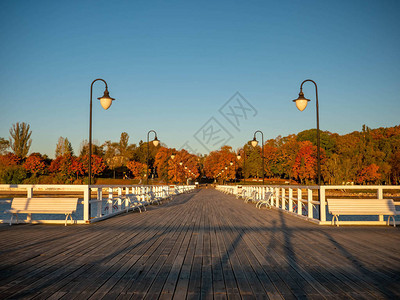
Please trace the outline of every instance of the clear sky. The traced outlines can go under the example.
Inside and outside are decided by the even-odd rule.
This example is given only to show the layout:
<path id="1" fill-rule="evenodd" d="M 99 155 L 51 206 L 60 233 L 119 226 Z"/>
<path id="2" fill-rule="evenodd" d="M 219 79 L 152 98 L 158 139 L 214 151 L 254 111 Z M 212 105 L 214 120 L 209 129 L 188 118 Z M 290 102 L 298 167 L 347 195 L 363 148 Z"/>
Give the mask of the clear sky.
<path id="1" fill-rule="evenodd" d="M 12 123 L 25 122 L 31 125 L 33 142 L 30 152 L 40 152 L 54 158 L 55 145 L 60 136 L 67 137 L 78 154 L 81 140 L 88 139 L 90 84 L 95 78 L 104 78 L 108 83 L 110 95 L 116 99 L 108 111 L 104 111 L 96 98 L 103 94 L 104 86 L 101 81 L 94 85 L 93 138 L 102 144 L 105 140 L 118 141 L 122 131 L 129 133 L 131 144 L 145 139 L 151 128 L 157 131 L 159 139 L 170 147 L 180 148 L 185 144 L 203 154 L 226 141 L 236 149 L 252 138 L 255 130 L 262 130 L 266 139 L 275 138 L 315 127 L 315 90 L 311 82 L 304 85 L 305 96 L 312 100 L 306 110 L 300 113 L 291 100 L 297 98 L 301 81 L 310 78 L 318 83 L 321 129 L 343 134 L 358 130 L 365 124 L 373 128 L 400 125 L 400 1 L 379 0 L 373 1 L 171 1 L 20 1 L 2 0 L 0 4 L 0 102 L 0 137 L 8 138 Z M 220 138 L 207 136 L 211 129 L 223 134 Z M 244 113 L 234 118 L 242 104 Z"/>

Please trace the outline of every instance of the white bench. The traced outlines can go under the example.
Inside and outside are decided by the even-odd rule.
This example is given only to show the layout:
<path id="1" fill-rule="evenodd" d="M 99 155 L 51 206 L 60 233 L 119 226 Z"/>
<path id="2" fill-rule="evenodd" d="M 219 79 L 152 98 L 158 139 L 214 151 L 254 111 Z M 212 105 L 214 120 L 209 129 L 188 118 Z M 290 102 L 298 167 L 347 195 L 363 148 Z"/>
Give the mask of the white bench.
<path id="1" fill-rule="evenodd" d="M 272 192 L 265 192 L 264 197 L 264 199 L 262 199 L 258 200 L 258 201 L 256 205 L 260 210 L 261 208 L 261 206 L 264 205 L 267 207 L 271 208 L 270 199 L 272 195 Z"/>
<path id="2" fill-rule="evenodd" d="M 338 217 L 341 215 L 385 215 L 389 216 L 387 222 L 388 226 L 391 217 L 393 220 L 394 227 L 396 226 L 394 218 L 395 215 L 399 215 L 400 213 L 396 211 L 394 203 L 392 199 L 327 199 L 328 205 L 329 213 L 333 215 L 332 224 L 334 225 L 336 219 L 336 225 L 339 226 L 339 222 Z"/>
<path id="3" fill-rule="evenodd" d="M 13 216 L 15 215 L 18 223 L 18 214 L 28 214 L 27 221 L 31 223 L 31 214 L 66 214 L 65 223 L 65 227 L 69 216 L 71 220 L 71 224 L 73 222 L 72 213 L 76 212 L 77 202 L 78 204 L 78 198 L 13 198 L 11 208 L 5 211 L 7 213 L 11 213 L 10 226 L 13 220 Z"/>
<path id="4" fill-rule="evenodd" d="M 245 196 L 244 201 L 246 203 L 250 202 L 248 201 L 254 202 L 258 201 L 256 199 L 258 192 L 255 190 L 253 190 L 250 194 L 249 196 Z"/>

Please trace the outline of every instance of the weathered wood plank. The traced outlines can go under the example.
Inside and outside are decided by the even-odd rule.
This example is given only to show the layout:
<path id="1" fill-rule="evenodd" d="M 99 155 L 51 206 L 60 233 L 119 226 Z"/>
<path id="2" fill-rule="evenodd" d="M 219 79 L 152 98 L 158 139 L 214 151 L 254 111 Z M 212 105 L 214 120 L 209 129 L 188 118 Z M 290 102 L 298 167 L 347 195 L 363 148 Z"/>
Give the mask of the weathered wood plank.
<path id="1" fill-rule="evenodd" d="M 87 226 L 20 225 L 16 226 L 0 225 L 0 298 L 67 299 L 186 299 L 238 299 L 243 298 L 278 299 L 282 298 L 339 299 L 400 298 L 400 262 L 397 255 L 400 251 L 400 228 L 386 227 L 321 227 L 298 219 L 274 209 L 256 209 L 254 204 L 246 204 L 232 196 L 208 189 L 178 196 L 173 200 L 160 206 L 151 206 L 148 213 L 129 213 Z"/>

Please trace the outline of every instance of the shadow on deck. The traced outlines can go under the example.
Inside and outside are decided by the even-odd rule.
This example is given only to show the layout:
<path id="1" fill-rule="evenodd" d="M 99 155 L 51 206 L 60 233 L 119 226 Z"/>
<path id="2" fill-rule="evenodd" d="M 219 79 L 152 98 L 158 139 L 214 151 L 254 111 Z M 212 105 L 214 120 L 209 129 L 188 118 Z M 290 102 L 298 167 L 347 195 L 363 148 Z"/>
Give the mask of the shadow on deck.
<path id="1" fill-rule="evenodd" d="M 399 228 L 389 227 L 321 227 L 298 219 L 276 210 L 258 209 L 235 198 L 207 188 L 196 193 L 180 195 L 165 205 L 151 207 L 147 213 L 128 213 L 97 223 L 86 226 L 20 225 L 15 226 L 0 225 L 0 295 L 2 299 L 12 298 L 59 299 L 107 299 L 144 298 L 148 299 L 253 298 L 386 298 L 391 299 L 400 297 L 400 234 Z"/>

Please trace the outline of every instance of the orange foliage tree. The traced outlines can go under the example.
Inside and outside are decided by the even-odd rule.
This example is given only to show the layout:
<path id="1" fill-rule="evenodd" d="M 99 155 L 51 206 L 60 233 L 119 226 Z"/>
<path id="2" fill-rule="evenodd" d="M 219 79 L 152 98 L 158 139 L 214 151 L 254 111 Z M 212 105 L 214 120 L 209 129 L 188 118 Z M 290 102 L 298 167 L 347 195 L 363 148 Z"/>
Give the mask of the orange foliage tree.
<path id="1" fill-rule="evenodd" d="M 190 153 L 183 149 L 179 151 L 175 151 L 171 152 L 175 155 L 174 159 L 168 159 L 168 173 L 169 179 L 173 182 L 185 182 L 189 178 L 195 179 L 199 177 L 200 173 L 199 172 L 199 160 L 197 156 Z"/>
<path id="2" fill-rule="evenodd" d="M 316 147 L 309 141 L 300 142 L 300 148 L 295 159 L 295 162 L 293 166 L 293 176 L 298 179 L 303 183 L 308 180 L 315 179 L 316 175 L 316 167 L 317 163 L 316 156 Z"/>
<path id="3" fill-rule="evenodd" d="M 12 153 L 9 153 L 5 155 L 0 155 L 0 168 L 3 167 L 7 167 L 14 166 L 18 165 L 21 161 L 21 158 L 16 155 Z"/>
<path id="4" fill-rule="evenodd" d="M 235 179 L 236 176 L 235 163 L 237 159 L 236 154 L 232 149 L 232 147 L 228 146 L 224 146 L 220 149 L 212 152 L 205 158 L 204 163 L 204 171 L 206 176 L 210 178 L 219 178 L 223 180 L 228 180 Z"/>
<path id="5" fill-rule="evenodd" d="M 168 161 L 174 149 L 170 149 L 165 147 L 160 147 L 156 155 L 155 156 L 154 167 L 155 167 L 157 171 L 158 177 L 163 179 L 166 180 L 168 179 L 168 175 L 169 167 Z"/>
<path id="6" fill-rule="evenodd" d="M 127 168 L 130 170 L 133 177 L 135 179 L 143 178 L 146 172 L 146 164 L 141 163 L 136 161 L 129 161 L 127 164 Z"/>
<path id="7" fill-rule="evenodd" d="M 380 179 L 381 178 L 381 174 L 378 172 L 379 168 L 380 167 L 375 164 L 372 164 L 363 168 L 358 172 L 357 177 L 356 179 L 358 183 L 374 183 Z"/>

